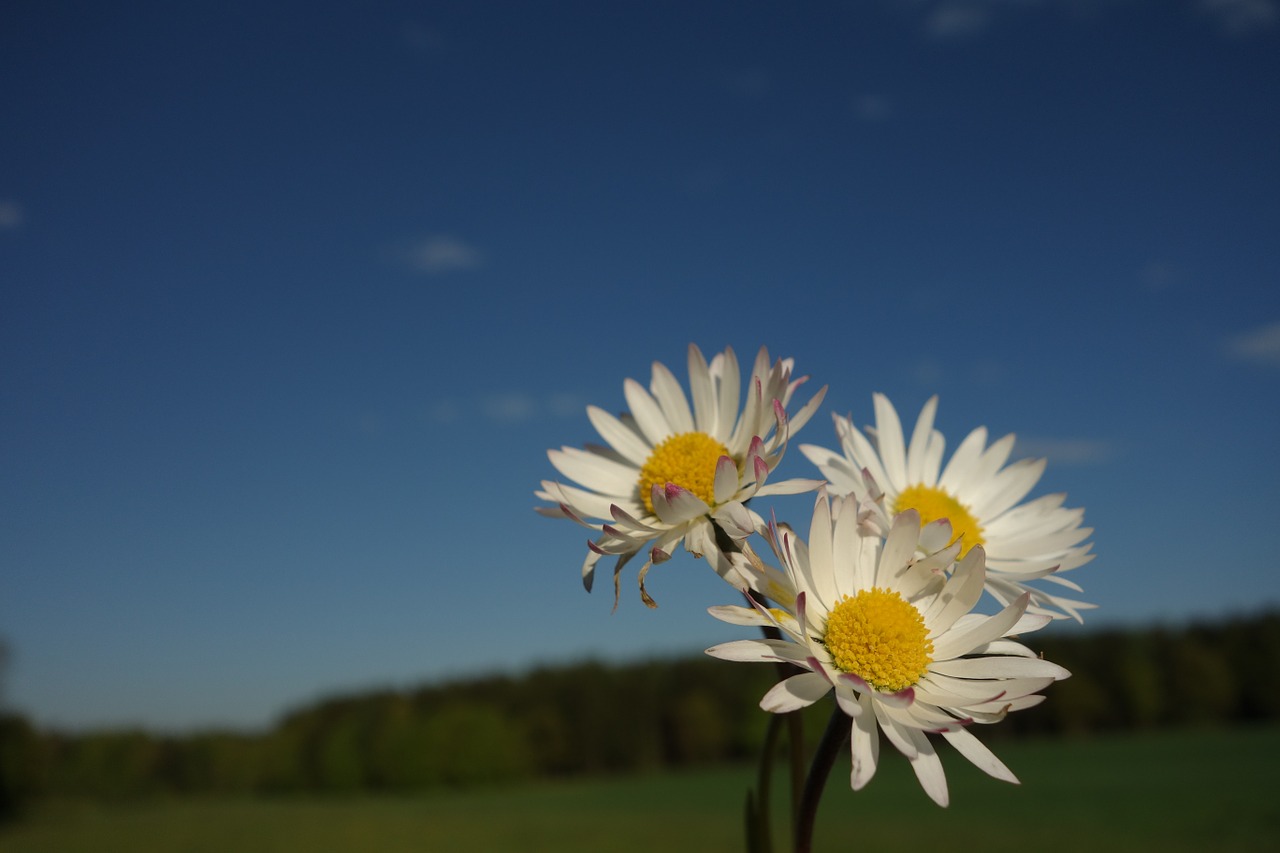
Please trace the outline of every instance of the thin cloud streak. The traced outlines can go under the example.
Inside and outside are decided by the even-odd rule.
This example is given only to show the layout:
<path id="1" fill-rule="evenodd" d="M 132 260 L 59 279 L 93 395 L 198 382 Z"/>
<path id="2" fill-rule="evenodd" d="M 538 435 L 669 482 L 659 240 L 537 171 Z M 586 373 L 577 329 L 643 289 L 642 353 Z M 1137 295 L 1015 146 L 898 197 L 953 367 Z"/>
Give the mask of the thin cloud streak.
<path id="1" fill-rule="evenodd" d="M 925 31 L 930 37 L 943 40 L 970 37 L 985 31 L 990 26 L 990 14 L 988 10 L 971 3 L 949 3 L 936 8 L 929 13 L 924 22 Z"/>
<path id="2" fill-rule="evenodd" d="M 1226 352 L 1234 359 L 1268 367 L 1280 367 L 1280 320 L 1232 337 L 1226 343 Z"/>
<path id="3" fill-rule="evenodd" d="M 14 199 L 0 199 L 0 230 L 16 229 L 26 222 L 25 211 L 22 205 Z"/>
<path id="4" fill-rule="evenodd" d="M 543 418 L 563 419 L 581 416 L 585 412 L 586 403 L 580 396 L 567 393 L 553 393 L 541 396 L 517 391 L 483 395 L 466 402 L 451 400 L 439 400 L 423 413 L 424 420 L 439 425 L 456 424 L 468 418 L 478 418 L 493 424 L 508 425 L 524 423 Z"/>
<path id="5" fill-rule="evenodd" d="M 475 269 L 484 265 L 485 259 L 479 249 L 462 240 L 447 234 L 432 234 L 418 240 L 405 243 L 385 253 L 391 262 L 426 275 L 438 275 Z"/>
<path id="6" fill-rule="evenodd" d="M 1111 460 L 1116 454 L 1116 449 L 1111 443 L 1102 440 L 1079 438 L 1024 438 L 1020 436 L 1016 440 L 1013 453 L 1014 457 L 1047 458 L 1051 464 L 1062 466 L 1077 466 L 1098 465 Z"/>
<path id="7" fill-rule="evenodd" d="M 1216 19 L 1221 30 L 1227 35 L 1235 37 L 1245 37 L 1257 34 L 1270 29 L 1280 23 L 1280 6 L 1273 0 L 1200 0 L 1198 7 L 1201 12 Z"/>

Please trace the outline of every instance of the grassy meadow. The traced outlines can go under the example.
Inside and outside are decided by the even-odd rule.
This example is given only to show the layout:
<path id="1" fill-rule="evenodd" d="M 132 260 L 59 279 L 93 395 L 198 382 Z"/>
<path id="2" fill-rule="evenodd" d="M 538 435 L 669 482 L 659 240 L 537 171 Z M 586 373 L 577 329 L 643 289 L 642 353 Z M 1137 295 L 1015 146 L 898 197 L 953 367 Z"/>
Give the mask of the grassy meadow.
<path id="1" fill-rule="evenodd" d="M 1280 801 L 1275 792 L 1273 763 L 1280 758 L 1280 727 L 1169 732 L 1076 739 L 994 741 L 993 747 L 1024 782 L 1015 787 L 987 778 L 944 745 L 943 758 L 953 794 L 950 809 L 938 809 L 920 791 L 904 759 L 884 745 L 880 772 L 867 789 L 854 795 L 847 786 L 847 762 L 836 767 L 818 817 L 817 851 L 879 850 L 1085 851 L 1258 851 L 1280 849 Z M 22 821 L 0 828 L 0 852 L 9 853 L 264 853 L 350 851 L 558 851 L 645 851 L 705 853 L 741 850 L 741 804 L 753 771 L 748 767 L 686 773 L 534 783 L 521 786 L 395 796 L 147 799 L 109 804 L 66 801 L 37 803 Z"/>

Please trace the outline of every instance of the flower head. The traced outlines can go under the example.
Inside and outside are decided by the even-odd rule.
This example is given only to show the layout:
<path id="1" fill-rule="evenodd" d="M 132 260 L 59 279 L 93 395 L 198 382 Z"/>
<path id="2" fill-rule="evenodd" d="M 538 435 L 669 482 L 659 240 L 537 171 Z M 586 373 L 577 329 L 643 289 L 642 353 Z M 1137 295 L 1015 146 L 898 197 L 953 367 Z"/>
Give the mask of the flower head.
<path id="1" fill-rule="evenodd" d="M 801 492 L 817 487 L 818 480 L 766 481 L 781 460 L 790 434 L 805 425 L 825 395 L 825 387 L 793 415 L 786 413 L 791 397 L 804 378 L 791 379 L 792 360 L 769 361 L 768 351 L 761 347 L 748 381 L 745 400 L 740 402 L 741 376 L 734 350 L 728 348 L 708 362 L 693 344 L 687 356 L 692 405 L 670 369 L 655 361 L 648 391 L 636 380 L 625 380 L 624 393 L 631 412 L 616 417 L 595 406 L 588 407 L 589 418 L 608 446 L 566 447 L 548 452 L 553 466 L 578 487 L 545 480 L 536 496 L 553 504 L 538 511 L 547 516 L 568 518 L 601 534 L 590 542 L 582 571 L 585 586 L 590 590 L 596 565 L 603 555 L 617 555 L 614 574 L 616 604 L 619 571 L 642 550 L 649 552 L 639 577 L 642 599 L 653 607 L 643 582 L 650 566 L 668 559 L 678 543 L 697 556 L 706 556 L 718 573 L 737 586 L 745 584 L 716 542 L 716 528 L 733 539 L 744 539 L 763 525 L 758 516 L 743 506 L 751 497 Z"/>
<path id="2" fill-rule="evenodd" d="M 804 670 L 776 684 L 760 701 L 764 710 L 782 713 L 806 707 L 833 690 L 840 709 L 851 718 L 852 787 L 856 790 L 868 783 L 877 769 L 880 732 L 907 757 L 926 793 L 941 806 L 948 802 L 945 774 L 928 734 L 939 734 L 971 762 L 995 778 L 1016 782 L 1014 775 L 967 728 L 969 724 L 998 722 L 1008 712 L 1040 703 L 1039 690 L 1069 674 L 1008 637 L 1013 633 L 1033 631 L 1050 622 L 1049 616 L 1026 613 L 1029 595 L 1024 594 L 993 616 L 971 613 L 982 592 L 985 574 L 983 547 L 973 545 L 956 563 L 960 542 L 920 556 L 921 517 L 913 508 L 895 516 L 885 538 L 862 533 L 858 502 L 852 495 L 830 502 L 824 490 L 816 502 L 808 544 L 782 526 L 772 525 L 767 534 L 794 592 L 794 603 L 773 608 L 730 606 L 712 608 L 711 614 L 728 623 L 776 628 L 782 638 L 733 641 L 707 650 L 713 657 L 748 662 L 785 661 Z"/>
<path id="3" fill-rule="evenodd" d="M 1029 611 L 1080 620 L 1080 611 L 1095 605 L 1054 594 L 1028 583 L 1039 579 L 1078 592 L 1081 588 L 1061 575 L 1092 560 L 1091 544 L 1080 545 L 1093 531 L 1082 526 L 1083 509 L 1064 509 L 1065 494 L 1052 494 L 1019 504 L 1041 478 L 1046 460 L 1023 459 L 1006 466 L 1015 438 L 1010 434 L 988 446 L 985 426 L 969 432 L 943 468 L 944 438 L 933 426 L 937 403 L 935 396 L 924 405 L 907 444 L 896 410 L 883 394 L 874 395 L 876 426 L 862 434 L 847 417 L 834 417 L 842 452 L 805 444 L 800 450 L 821 470 L 835 493 L 856 495 L 865 505 L 877 505 L 882 526 L 894 515 L 908 509 L 916 510 L 925 524 L 945 518 L 961 547 L 961 556 L 973 547 L 982 546 L 986 552 L 987 590 L 1004 605 L 1029 592 Z"/>

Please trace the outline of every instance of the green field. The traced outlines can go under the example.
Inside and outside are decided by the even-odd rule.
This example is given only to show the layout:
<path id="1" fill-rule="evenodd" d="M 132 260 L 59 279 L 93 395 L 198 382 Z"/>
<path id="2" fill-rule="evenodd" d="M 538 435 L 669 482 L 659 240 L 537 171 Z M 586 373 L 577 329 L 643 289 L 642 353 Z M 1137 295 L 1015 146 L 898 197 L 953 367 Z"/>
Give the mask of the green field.
<path id="1" fill-rule="evenodd" d="M 885 746 L 880 773 L 867 790 L 854 795 L 847 787 L 847 765 L 838 765 L 818 816 L 817 851 L 922 850 L 1036 851 L 1268 851 L 1280 849 L 1280 807 L 1272 765 L 1280 756 L 1280 728 L 1150 734 L 1074 740 L 998 742 L 993 747 L 1022 779 L 1022 787 L 995 782 L 973 770 L 955 752 L 942 753 L 952 791 L 952 807 L 939 810 L 920 792 L 904 760 Z M 558 851 L 727 852 L 741 850 L 740 806 L 752 773 L 745 768 L 694 773 L 538 784 L 521 787 L 392 797 L 235 799 L 163 799 L 106 805 L 61 802 L 39 804 L 24 821 L 0 830 L 2 853 L 264 853 L 348 851 Z"/>

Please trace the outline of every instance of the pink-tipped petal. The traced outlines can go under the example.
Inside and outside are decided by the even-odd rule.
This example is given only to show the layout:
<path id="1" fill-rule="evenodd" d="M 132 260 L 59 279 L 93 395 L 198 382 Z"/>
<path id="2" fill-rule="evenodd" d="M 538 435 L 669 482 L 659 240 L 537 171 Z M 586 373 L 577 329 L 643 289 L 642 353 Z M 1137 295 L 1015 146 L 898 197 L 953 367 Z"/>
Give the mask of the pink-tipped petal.
<path id="1" fill-rule="evenodd" d="M 739 472 L 737 466 L 732 457 L 725 455 L 718 459 L 715 472 L 713 488 L 713 495 L 715 504 L 719 505 L 730 501 L 737 493 L 739 486 Z"/>
<path id="2" fill-rule="evenodd" d="M 668 483 L 663 487 L 655 485 L 652 492 L 652 501 L 655 513 L 665 525 L 678 525 L 709 512 L 709 507 L 699 498 L 691 492 L 673 483 Z"/>

